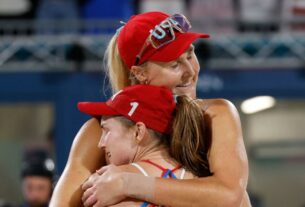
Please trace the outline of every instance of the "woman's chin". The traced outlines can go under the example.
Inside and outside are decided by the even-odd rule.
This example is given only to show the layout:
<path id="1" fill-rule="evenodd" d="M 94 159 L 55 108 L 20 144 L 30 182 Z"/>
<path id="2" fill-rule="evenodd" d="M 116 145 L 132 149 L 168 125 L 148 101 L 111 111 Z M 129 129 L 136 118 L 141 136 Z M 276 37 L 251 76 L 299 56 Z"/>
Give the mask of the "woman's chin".
<path id="1" fill-rule="evenodd" d="M 174 93 L 177 95 L 185 95 L 190 97 L 195 98 L 196 90 L 195 92 L 195 87 L 193 86 L 190 86 L 186 87 L 177 87 L 174 89 Z"/>

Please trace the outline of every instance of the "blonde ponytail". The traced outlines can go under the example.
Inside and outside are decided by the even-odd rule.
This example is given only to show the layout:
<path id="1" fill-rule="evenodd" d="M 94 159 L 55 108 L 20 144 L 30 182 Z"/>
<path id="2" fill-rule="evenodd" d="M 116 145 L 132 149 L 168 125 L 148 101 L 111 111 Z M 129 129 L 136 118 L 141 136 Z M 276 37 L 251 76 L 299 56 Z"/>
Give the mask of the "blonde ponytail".
<path id="1" fill-rule="evenodd" d="M 131 86 L 131 82 L 129 78 L 130 74 L 129 70 L 125 64 L 124 63 L 119 53 L 117 43 L 117 35 L 114 35 L 110 41 L 108 46 L 105 52 L 104 61 L 104 67 L 109 78 L 110 83 L 112 88 L 112 92 L 115 93 L 120 90 L 127 86 Z"/>

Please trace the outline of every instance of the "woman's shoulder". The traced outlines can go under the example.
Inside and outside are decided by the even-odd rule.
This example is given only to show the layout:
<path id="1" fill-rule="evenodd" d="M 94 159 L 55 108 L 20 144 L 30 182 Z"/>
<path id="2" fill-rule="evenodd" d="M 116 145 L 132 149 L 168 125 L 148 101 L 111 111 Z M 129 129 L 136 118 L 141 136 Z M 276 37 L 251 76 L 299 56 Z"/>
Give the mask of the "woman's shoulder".
<path id="1" fill-rule="evenodd" d="M 125 172 L 141 174 L 146 176 L 153 177 L 161 177 L 162 173 L 162 171 L 154 166 L 147 163 L 141 162 L 135 162 L 137 163 L 128 164 L 119 166 L 120 169 Z M 180 177 L 181 173 L 183 173 L 183 178 L 186 179 L 196 178 L 197 177 L 190 172 L 188 171 L 183 172 L 183 167 L 180 169 L 175 173 L 177 177 Z M 165 166 L 161 166 L 165 169 L 167 169 L 167 167 Z M 172 167 L 168 169 L 174 169 L 174 167 Z"/>
<path id="2" fill-rule="evenodd" d="M 207 113 L 213 114 L 226 113 L 236 113 L 236 108 L 232 102 L 226 99 L 221 98 L 217 98 L 215 99 L 197 99 L 197 100 L 203 111 L 204 111 Z"/>

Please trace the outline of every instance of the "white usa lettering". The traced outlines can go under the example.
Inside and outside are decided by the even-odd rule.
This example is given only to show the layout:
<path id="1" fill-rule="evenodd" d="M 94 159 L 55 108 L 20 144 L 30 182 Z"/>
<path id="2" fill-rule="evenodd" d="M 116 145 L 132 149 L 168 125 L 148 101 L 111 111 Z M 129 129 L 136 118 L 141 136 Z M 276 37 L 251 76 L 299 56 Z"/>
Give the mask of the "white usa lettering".
<path id="1" fill-rule="evenodd" d="M 168 19 L 163 21 L 152 30 L 150 30 L 150 32 L 155 38 L 160 39 L 164 38 L 166 35 L 166 29 L 170 28 L 172 24 L 174 25 L 178 25 L 178 22 L 170 18 Z"/>

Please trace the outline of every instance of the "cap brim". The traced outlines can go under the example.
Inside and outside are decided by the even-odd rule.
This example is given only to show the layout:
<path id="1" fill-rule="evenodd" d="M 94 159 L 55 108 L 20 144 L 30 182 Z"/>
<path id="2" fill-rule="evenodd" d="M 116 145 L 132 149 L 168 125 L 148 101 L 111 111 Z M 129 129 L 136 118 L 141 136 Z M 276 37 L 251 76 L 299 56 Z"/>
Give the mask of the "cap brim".
<path id="1" fill-rule="evenodd" d="M 175 60 L 179 58 L 179 56 L 183 54 L 196 39 L 203 38 L 207 38 L 211 37 L 207 34 L 203 33 L 197 33 L 187 32 L 189 33 L 184 33 L 179 35 L 176 39 L 167 45 L 157 50 L 156 51 L 153 55 L 149 57 L 149 60 L 156 61 L 167 62 Z"/>
<path id="2" fill-rule="evenodd" d="M 111 116 L 118 115 L 120 114 L 108 106 L 105 102 L 79 102 L 77 106 L 80 111 L 91 116 L 103 116 L 107 115 Z"/>

